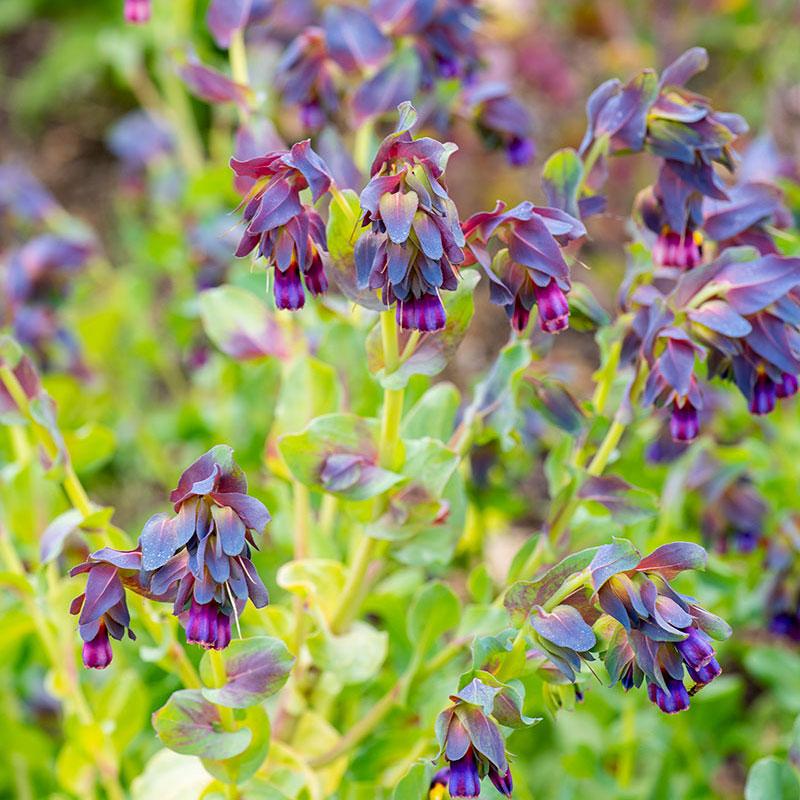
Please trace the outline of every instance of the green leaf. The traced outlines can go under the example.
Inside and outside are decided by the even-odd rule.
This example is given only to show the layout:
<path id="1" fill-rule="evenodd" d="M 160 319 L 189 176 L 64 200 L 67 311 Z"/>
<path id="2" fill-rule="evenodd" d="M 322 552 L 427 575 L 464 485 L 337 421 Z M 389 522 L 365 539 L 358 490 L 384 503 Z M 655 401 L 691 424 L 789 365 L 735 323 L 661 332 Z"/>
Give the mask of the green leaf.
<path id="1" fill-rule="evenodd" d="M 352 501 L 362 501 L 381 494 L 404 477 L 376 466 L 378 455 L 378 424 L 376 420 L 365 419 L 349 414 L 329 414 L 313 420 L 302 433 L 283 435 L 279 441 L 280 452 L 293 475 L 298 481 L 318 490 L 323 490 Z M 349 484 L 335 483 L 335 459 L 342 456 L 352 456 L 351 478 Z"/>
<path id="2" fill-rule="evenodd" d="M 392 800 L 428 800 L 430 784 L 432 778 L 433 768 L 428 760 L 421 760 L 411 765 L 405 775 L 398 783 L 392 795 Z"/>
<path id="3" fill-rule="evenodd" d="M 458 389 L 452 384 L 448 382 L 441 382 L 428 389 L 410 410 L 406 414 L 402 424 L 401 433 L 404 439 L 418 439 L 427 436 L 447 442 L 453 432 L 455 420 L 460 402 L 460 395 Z"/>
<path id="4" fill-rule="evenodd" d="M 433 582 L 424 586 L 414 600 L 409 611 L 407 623 L 407 631 L 409 639 L 418 653 L 424 655 L 441 635 L 458 624 L 460 612 L 460 604 L 456 596 L 449 587 L 439 582 Z"/>
<path id="5" fill-rule="evenodd" d="M 116 440 L 114 434 L 108 427 L 91 422 L 76 430 L 64 434 L 65 445 L 71 457 L 74 469 L 79 473 L 89 472 L 97 469 L 107 463 L 114 453 L 116 448 Z"/>
<path id="6" fill-rule="evenodd" d="M 131 800 L 152 800 L 156 797 L 160 800 L 187 800 L 187 798 L 198 798 L 209 783 L 209 777 L 196 758 L 179 754 L 167 749 L 157 751 L 148 761 L 142 773 L 133 779 L 131 786 Z"/>
<path id="7" fill-rule="evenodd" d="M 200 690 L 180 690 L 174 692 L 166 704 L 153 714 L 152 723 L 163 744 L 178 753 L 209 758 L 229 758 L 244 752 L 251 742 L 251 731 L 245 728 L 230 732 L 222 730 L 219 709 L 204 698 Z"/>
<path id="8" fill-rule="evenodd" d="M 751 768 L 748 774 L 745 790 L 745 800 L 796 800 L 800 795 L 800 783 L 788 764 L 772 756 L 768 756 L 757 761 Z"/>
<path id="9" fill-rule="evenodd" d="M 252 737 L 250 744 L 242 753 L 227 759 L 202 759 L 203 766 L 213 777 L 225 783 L 242 783 L 254 776 L 266 759 L 270 746 L 270 721 L 266 712 L 260 705 L 247 709 L 244 721 L 245 727 L 250 730 Z"/>
<path id="10" fill-rule="evenodd" d="M 598 503 L 611 513 L 612 519 L 624 525 L 628 525 L 654 516 L 657 512 L 656 497 L 652 492 L 636 488 L 618 476 L 614 475 L 588 476 L 580 486 L 577 496 L 581 499 Z"/>
<path id="11" fill-rule="evenodd" d="M 222 352 L 238 361 L 256 360 L 273 356 L 285 359 L 287 352 L 281 330 L 264 302 L 249 291 L 230 285 L 223 285 L 200 292 L 199 298 L 200 313 L 203 327 L 208 337 Z"/>
<path id="12" fill-rule="evenodd" d="M 279 568 L 276 578 L 277 585 L 306 599 L 328 617 L 336 607 L 345 583 L 345 568 L 340 562 L 326 559 L 306 559 L 288 562 Z"/>
<path id="13" fill-rule="evenodd" d="M 225 672 L 225 683 L 220 688 L 202 688 L 203 697 L 210 702 L 232 708 L 246 708 L 257 704 L 279 690 L 285 684 L 295 659 L 282 640 L 266 636 L 260 636 L 232 641 L 229 646 L 222 654 Z M 214 683 L 210 653 L 205 653 L 200 665 L 201 679 L 210 686 Z"/>
<path id="14" fill-rule="evenodd" d="M 353 685 L 367 682 L 376 676 L 384 663 L 388 649 L 388 632 L 378 631 L 366 622 L 356 621 L 347 633 L 335 635 L 321 631 L 308 638 L 307 645 L 313 661 L 320 669 L 331 672 L 345 685 Z"/>
<path id="15" fill-rule="evenodd" d="M 580 216 L 578 206 L 578 194 L 583 176 L 583 164 L 576 151 L 571 148 L 564 148 L 553 153 L 545 163 L 542 176 L 542 183 L 549 205 L 567 212 L 579 220 Z"/>
<path id="16" fill-rule="evenodd" d="M 295 433 L 302 430 L 314 419 L 319 416 L 336 412 L 339 407 L 339 383 L 334 368 L 310 356 L 295 360 L 288 372 L 281 388 L 281 396 L 276 408 L 276 420 L 278 433 Z"/>

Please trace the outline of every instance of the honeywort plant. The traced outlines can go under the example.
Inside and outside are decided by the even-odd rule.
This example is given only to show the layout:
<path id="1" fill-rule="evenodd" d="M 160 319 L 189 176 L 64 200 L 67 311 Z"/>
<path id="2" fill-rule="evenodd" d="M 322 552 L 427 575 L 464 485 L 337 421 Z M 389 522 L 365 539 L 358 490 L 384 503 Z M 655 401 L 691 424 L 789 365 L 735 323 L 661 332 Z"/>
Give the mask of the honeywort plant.
<path id="1" fill-rule="evenodd" d="M 458 0 L 312 7 L 212 0 L 206 22 L 216 45 L 229 53 L 230 74 L 202 62 L 192 50 L 174 51 L 171 71 L 135 87 L 148 107 L 121 120 L 108 137 L 131 197 L 157 206 L 190 246 L 199 284 L 179 287 L 190 312 L 181 340 L 190 356 L 147 355 L 159 388 L 179 404 L 187 392 L 206 397 L 205 420 L 151 414 L 122 392 L 118 399 L 156 486 L 169 485 L 139 533 L 115 527 L 112 508 L 89 498 L 76 469 L 103 434 L 64 431 L 46 377 L 62 367 L 91 382 L 78 342 L 58 315 L 73 274 L 92 261 L 113 282 L 99 245 L 20 168 L 5 167 L 0 209 L 22 243 L 5 257 L 8 285 L 0 363 L 0 404 L 25 504 L 37 506 L 44 476 L 60 484 L 70 507 L 47 524 L 36 555 L 17 553 L 16 515 L 0 531 L 6 575 L 41 641 L 74 745 L 59 761 L 70 792 L 121 798 L 132 775 L 124 754 L 132 741 L 119 719 L 138 699 L 121 688 L 145 661 L 163 702 L 147 710 L 161 746 L 202 763 L 151 761 L 149 781 L 189 781 L 185 796 L 244 798 L 465 798 L 535 794 L 535 779 L 513 754 L 535 724 L 593 693 L 641 692 L 653 703 L 652 714 L 691 713 L 692 699 L 724 671 L 715 644 L 731 636 L 731 626 L 709 609 L 719 592 L 688 596 L 685 574 L 706 568 L 706 552 L 698 542 L 672 540 L 670 493 L 681 481 L 706 497 L 702 536 L 716 550 L 756 547 L 768 509 L 748 477 L 721 464 L 708 437 L 689 447 L 740 392 L 750 415 L 764 416 L 797 392 L 800 369 L 800 259 L 782 253 L 778 233 L 791 222 L 776 183 L 737 177 L 735 143 L 747 124 L 684 86 L 708 59 L 693 48 L 664 70 L 604 83 L 587 100 L 588 128 L 579 149 L 559 149 L 543 166 L 544 205 L 485 198 L 487 210 L 461 218 L 446 175 L 470 167 L 441 135 L 464 116 L 515 165 L 534 156 L 527 111 L 501 86 L 482 82 L 474 5 Z M 482 550 L 481 499 L 493 461 L 531 463 L 541 455 L 527 423 L 532 408 L 559 433 L 545 464 L 550 498 L 541 527 L 494 580 L 478 557 L 464 591 L 461 567 Z M 602 220 L 610 158 L 653 158 L 658 179 L 636 199 L 627 267 L 611 320 L 580 280 L 587 219 Z M 508 342 L 491 368 L 463 398 L 451 383 L 436 382 L 468 332 L 480 280 L 508 317 Z M 571 326 L 594 333 L 603 358 L 592 395 L 581 402 L 534 363 L 545 341 Z M 796 520 L 770 546 L 769 626 L 788 639 L 797 637 Z M 228 150 L 231 188 L 202 197 L 212 214 L 204 225 L 179 214 L 182 195 L 204 191 L 204 169 L 220 170 L 218 129 L 206 156 L 183 87 L 211 106 Z M 663 431 L 645 455 L 678 466 L 655 492 L 630 484 L 613 465 L 646 457 L 626 450 L 626 434 L 654 415 Z M 625 747 L 614 770 L 626 791 L 635 772 L 636 717 L 625 700 Z M 264 38 L 286 47 L 273 72 L 261 74 L 252 54 Z M 187 443 L 166 455 L 158 437 L 173 422 L 187 431 Z M 124 19 L 146 24 L 160 4 L 127 0 Z M 245 257 L 267 287 L 263 299 L 240 287 L 247 263 Z M 268 117 L 263 88 L 271 83 L 284 103 Z M 80 641 L 82 665 L 113 677 L 84 678 L 73 668 Z M 277 128 L 299 130 L 304 138 L 286 148 Z M 249 484 L 231 446 L 253 463 Z M 224 356 L 217 359 L 199 335 L 200 325 Z M 297 116 L 285 127 L 279 117 L 287 107 Z M 231 444 L 194 445 L 223 435 Z"/>

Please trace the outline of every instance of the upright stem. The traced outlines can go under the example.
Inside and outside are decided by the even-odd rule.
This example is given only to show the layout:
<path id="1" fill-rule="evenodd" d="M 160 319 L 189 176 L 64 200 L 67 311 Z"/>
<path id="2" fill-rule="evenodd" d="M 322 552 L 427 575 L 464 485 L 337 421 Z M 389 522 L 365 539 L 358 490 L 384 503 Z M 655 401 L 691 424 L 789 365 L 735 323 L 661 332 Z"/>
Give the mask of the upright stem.
<path id="1" fill-rule="evenodd" d="M 243 29 L 237 29 L 231 35 L 231 39 L 229 49 L 229 59 L 231 67 L 232 77 L 236 82 L 246 86 L 249 85 L 249 80 L 248 69 Z"/>
<path id="2" fill-rule="evenodd" d="M 223 656 L 221 651 L 213 649 L 208 651 L 214 684 L 214 688 L 219 688 L 225 685 L 227 681 Z M 219 705 L 217 706 L 220 716 L 220 723 L 224 731 L 234 731 L 236 727 L 233 711 L 234 710 L 225 706 Z"/>
<path id="3" fill-rule="evenodd" d="M 331 620 L 331 628 L 333 632 L 344 630 L 358 613 L 364 581 L 370 564 L 382 542 L 365 535 L 359 543 L 337 608 Z M 394 469 L 397 455 L 404 397 L 404 390 L 385 389 L 381 423 L 381 429 L 379 447 L 379 465 L 386 469 Z M 400 362 L 397 327 L 391 309 L 381 313 L 381 332 L 386 374 L 390 374 L 398 368 Z M 384 500 L 376 497 L 375 508 L 375 517 L 380 514 L 384 506 Z"/>

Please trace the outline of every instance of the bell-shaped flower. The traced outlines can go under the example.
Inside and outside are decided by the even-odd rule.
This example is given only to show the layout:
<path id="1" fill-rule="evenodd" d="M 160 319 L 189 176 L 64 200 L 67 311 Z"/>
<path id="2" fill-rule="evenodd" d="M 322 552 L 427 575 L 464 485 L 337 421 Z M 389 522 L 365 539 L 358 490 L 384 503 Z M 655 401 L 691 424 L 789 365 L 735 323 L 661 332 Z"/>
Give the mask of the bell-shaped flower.
<path id="1" fill-rule="evenodd" d="M 569 269 L 560 249 L 567 243 L 586 234 L 582 223 L 567 213 L 555 208 L 538 207 L 526 201 L 506 212 L 504 203 L 498 202 L 494 211 L 475 214 L 462 226 L 469 243 L 470 260 L 479 262 L 490 279 L 490 302 L 504 307 L 514 330 L 525 331 L 533 305 L 538 306 L 540 325 L 546 333 L 555 333 L 568 327 L 569 307 L 565 296 L 570 288 Z"/>
<path id="2" fill-rule="evenodd" d="M 440 291 L 453 291 L 457 285 L 456 268 L 464 259 L 463 246 L 465 242 L 455 205 L 448 195 L 443 177 L 448 158 L 455 149 L 453 144 L 445 145 L 431 138 L 413 139 L 410 130 L 416 120 L 416 113 L 409 102 L 399 105 L 400 119 L 397 129 L 383 140 L 372 166 L 370 182 L 360 195 L 363 227 L 370 225 L 373 233 L 359 238 L 354 252 L 359 288 L 363 290 L 380 290 L 382 302 L 388 307 L 395 306 L 397 323 L 402 327 L 426 331 L 440 330 L 445 324 L 445 311 L 440 296 Z"/>
<path id="3" fill-rule="evenodd" d="M 242 161 L 231 159 L 231 166 L 236 174 L 256 180 L 244 202 L 243 216 L 247 226 L 236 251 L 236 256 L 243 257 L 257 248 L 257 255 L 264 258 L 268 267 L 274 267 L 273 284 L 277 308 L 295 310 L 301 308 L 305 301 L 304 287 L 314 295 L 325 294 L 328 284 L 322 257 L 328 252 L 325 227 L 319 214 L 310 206 L 301 203 L 299 191 L 309 188 L 315 203 L 329 188 L 332 181 L 327 167 L 306 141 L 293 145 L 290 151 L 277 151 L 264 156 Z"/>

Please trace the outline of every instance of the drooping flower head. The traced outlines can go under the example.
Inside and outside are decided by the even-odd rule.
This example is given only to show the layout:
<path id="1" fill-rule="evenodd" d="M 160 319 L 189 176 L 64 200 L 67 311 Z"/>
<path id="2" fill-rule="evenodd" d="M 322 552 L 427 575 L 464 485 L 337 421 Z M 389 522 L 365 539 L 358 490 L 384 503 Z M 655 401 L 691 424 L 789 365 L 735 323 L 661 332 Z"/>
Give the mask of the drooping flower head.
<path id="1" fill-rule="evenodd" d="M 711 639 L 725 639 L 732 632 L 726 623 L 671 587 L 669 581 L 682 570 L 704 568 L 705 552 L 696 544 L 676 542 L 658 548 L 643 559 L 632 569 L 619 572 L 602 582 L 596 591 L 597 603 L 619 626 L 611 638 L 605 659 L 613 683 L 620 682 L 626 692 L 646 679 L 649 699 L 665 713 L 671 714 L 688 709 L 691 695 L 722 673 Z M 690 691 L 683 682 L 688 678 L 695 685 Z"/>
<path id="2" fill-rule="evenodd" d="M 454 704 L 439 714 L 436 723 L 436 732 L 441 748 L 440 755 L 444 755 L 449 765 L 448 790 L 451 798 L 476 798 L 480 793 L 480 783 L 483 778 L 489 776 L 491 781 L 504 796 L 511 797 L 513 785 L 503 737 L 497 722 L 491 714 L 491 700 L 501 689 L 492 689 L 476 679 L 458 694 L 451 696 Z M 484 690 L 489 700 L 489 710 L 478 701 Z M 473 691 L 475 686 L 479 687 L 477 692 Z M 466 700 L 462 696 L 470 698 Z"/>
<path id="3" fill-rule="evenodd" d="M 328 253 L 324 222 L 310 205 L 301 204 L 300 191 L 309 188 L 315 203 L 330 187 L 331 177 L 323 161 L 311 148 L 308 139 L 293 146 L 290 151 L 276 151 L 265 156 L 242 161 L 231 159 L 231 166 L 237 175 L 255 179 L 255 183 L 244 203 L 243 217 L 247 225 L 235 254 L 241 258 L 257 248 L 257 255 L 265 259 L 268 267 L 274 267 L 273 280 L 277 308 L 295 310 L 301 308 L 305 302 L 304 287 L 315 296 L 327 292 L 328 283 L 324 268 L 323 254 Z"/>
<path id="4" fill-rule="evenodd" d="M 582 223 L 567 213 L 555 208 L 537 207 L 527 201 L 507 211 L 503 203 L 499 201 L 494 211 L 475 214 L 462 226 L 469 243 L 470 260 L 480 262 L 490 280 L 491 302 L 504 307 L 515 331 L 525 331 L 533 305 L 538 306 L 540 325 L 545 332 L 555 333 L 568 327 L 569 309 L 565 295 L 571 288 L 568 268 L 560 247 L 586 233 Z"/>
<path id="5" fill-rule="evenodd" d="M 360 237 L 355 247 L 355 259 L 359 288 L 363 290 L 381 290 L 381 300 L 388 307 L 395 305 L 397 322 L 401 327 L 434 332 L 444 327 L 446 318 L 439 291 L 453 291 L 457 285 L 455 267 L 464 261 L 463 247 L 465 242 L 455 205 L 448 195 L 443 175 L 449 156 L 456 150 L 455 145 L 441 143 L 431 138 L 413 139 L 410 130 L 416 120 L 416 113 L 409 102 L 399 105 L 400 120 L 396 131 L 384 139 L 373 162 L 370 182 L 360 195 L 364 226 L 371 226 L 372 234 Z"/>
<path id="6" fill-rule="evenodd" d="M 88 561 L 74 568 L 70 574 L 90 573 L 85 592 L 73 601 L 70 612 L 79 616 L 79 630 L 84 642 L 84 663 L 89 668 L 105 668 L 112 660 L 109 637 L 120 640 L 126 628 L 133 639 L 125 594 L 126 588 L 155 601 L 170 603 L 186 629 L 187 641 L 207 648 L 224 649 L 231 641 L 231 615 L 237 619 L 249 598 L 259 609 L 268 603 L 267 592 L 250 559 L 251 547 L 255 547 L 254 533 L 260 533 L 269 521 L 269 514 L 261 502 L 247 494 L 247 481 L 241 469 L 233 460 L 231 447 L 219 444 L 185 470 L 171 496 L 177 515 L 158 513 L 145 523 L 137 549 L 126 551 L 104 548 L 91 555 Z"/>
<path id="7" fill-rule="evenodd" d="M 118 551 L 105 547 L 91 555 L 88 561 L 73 568 L 69 576 L 88 573 L 85 591 L 74 599 L 70 607 L 70 614 L 79 615 L 79 633 L 84 642 L 82 654 L 84 667 L 102 670 L 111 663 L 113 656 L 109 636 L 119 642 L 127 630 L 129 638 L 136 639 L 130 627 L 130 617 L 121 575 L 133 576 L 141 569 L 141 553 L 138 549 L 131 551 Z"/>

